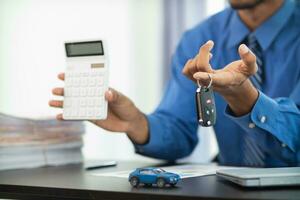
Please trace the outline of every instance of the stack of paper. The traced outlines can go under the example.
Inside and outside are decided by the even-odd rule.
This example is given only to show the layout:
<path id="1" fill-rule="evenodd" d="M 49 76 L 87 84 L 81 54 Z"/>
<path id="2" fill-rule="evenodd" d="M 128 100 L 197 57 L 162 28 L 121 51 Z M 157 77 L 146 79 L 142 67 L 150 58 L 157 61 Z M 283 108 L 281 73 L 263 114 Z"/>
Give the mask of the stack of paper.
<path id="1" fill-rule="evenodd" d="M 0 170 L 26 168 L 30 168 L 51 165 L 61 165 L 65 164 L 78 163 L 82 162 L 82 156 L 81 149 L 83 145 L 82 138 L 85 128 L 82 122 L 58 121 L 54 119 L 36 120 L 14 117 L 8 115 L 0 114 Z"/>

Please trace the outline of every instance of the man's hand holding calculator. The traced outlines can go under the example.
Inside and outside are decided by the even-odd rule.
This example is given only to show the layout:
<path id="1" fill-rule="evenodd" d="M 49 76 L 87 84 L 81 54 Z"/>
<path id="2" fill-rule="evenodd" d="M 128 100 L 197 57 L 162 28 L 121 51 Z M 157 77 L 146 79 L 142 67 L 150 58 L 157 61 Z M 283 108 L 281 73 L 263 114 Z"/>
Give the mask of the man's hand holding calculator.
<path id="1" fill-rule="evenodd" d="M 133 102 L 122 94 L 112 89 L 108 89 L 108 69 L 107 48 L 104 40 L 99 39 L 95 40 L 91 40 L 69 41 L 64 43 L 66 60 L 66 72 L 58 75 L 58 79 L 65 81 L 65 87 L 52 89 L 54 95 L 64 96 L 64 101 L 53 100 L 49 102 L 50 106 L 63 108 L 63 113 L 58 115 L 57 118 L 61 120 L 88 120 L 97 125 L 107 130 L 117 132 L 125 132 L 132 141 L 138 144 L 142 144 L 146 142 L 148 138 L 148 124 L 145 116 L 136 107 Z"/>
<path id="2" fill-rule="evenodd" d="M 89 120 L 94 124 L 104 129 L 115 132 L 125 132 L 132 141 L 138 144 L 142 144 L 146 142 L 148 138 L 148 124 L 146 118 L 142 112 L 137 108 L 131 100 L 119 92 L 113 89 L 109 89 L 109 90 L 105 92 L 105 98 L 108 103 L 108 112 L 107 119 L 103 120 Z M 50 106 L 59 108 L 63 108 L 63 101 L 57 100 L 51 100 L 49 103 Z M 53 95 L 64 96 L 64 88 L 54 88 L 52 91 Z M 63 73 L 58 75 L 59 80 L 65 80 L 65 74 Z M 63 114 L 58 114 L 56 119 L 63 120 Z"/>

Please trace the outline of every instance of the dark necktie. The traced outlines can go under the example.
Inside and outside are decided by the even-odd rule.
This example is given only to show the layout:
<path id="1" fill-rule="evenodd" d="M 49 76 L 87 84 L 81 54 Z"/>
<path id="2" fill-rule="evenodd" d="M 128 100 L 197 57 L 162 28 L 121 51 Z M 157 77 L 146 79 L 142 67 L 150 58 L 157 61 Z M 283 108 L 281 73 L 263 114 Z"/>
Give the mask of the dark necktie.
<path id="1" fill-rule="evenodd" d="M 243 164 L 249 166 L 253 166 L 260 167 L 264 166 L 265 155 L 257 143 L 251 135 L 253 133 L 249 132 L 245 132 L 243 136 Z M 256 74 L 250 77 L 250 79 L 253 84 L 257 89 L 261 90 L 264 79 L 263 78 L 263 71 L 264 73 L 263 66 L 263 54 L 262 49 L 259 44 L 254 34 L 252 33 L 247 36 L 247 37 L 244 42 L 249 48 L 256 56 L 257 66 L 258 64 L 258 70 Z M 249 127 L 250 128 L 255 128 L 255 124 L 250 122 Z"/>
<path id="2" fill-rule="evenodd" d="M 258 71 L 252 76 L 250 78 L 251 81 L 256 88 L 260 90 L 262 89 L 262 85 L 264 80 L 263 59 L 263 54 L 262 49 L 259 44 L 254 34 L 252 33 L 250 33 L 247 37 L 244 42 L 249 48 L 256 56 L 257 65 L 258 67 Z"/>

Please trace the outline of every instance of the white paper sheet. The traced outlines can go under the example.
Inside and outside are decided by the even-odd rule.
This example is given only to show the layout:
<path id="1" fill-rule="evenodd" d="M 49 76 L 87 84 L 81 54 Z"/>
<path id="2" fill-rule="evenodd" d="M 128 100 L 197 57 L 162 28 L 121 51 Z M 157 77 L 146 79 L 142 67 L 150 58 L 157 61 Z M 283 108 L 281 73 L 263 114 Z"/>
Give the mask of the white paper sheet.
<path id="1" fill-rule="evenodd" d="M 203 176 L 216 174 L 216 171 L 222 169 L 231 169 L 236 168 L 238 167 L 220 166 L 217 165 L 213 163 L 211 164 L 202 165 L 197 164 L 185 165 L 178 165 L 166 167 L 162 167 L 165 171 L 172 172 L 178 174 L 179 174 L 182 179 L 187 178 Z M 91 175 L 100 176 L 105 176 L 123 178 L 128 178 L 129 175 L 134 169 L 130 170 L 123 171 L 107 172 L 104 173 L 98 172 L 91 173 Z"/>

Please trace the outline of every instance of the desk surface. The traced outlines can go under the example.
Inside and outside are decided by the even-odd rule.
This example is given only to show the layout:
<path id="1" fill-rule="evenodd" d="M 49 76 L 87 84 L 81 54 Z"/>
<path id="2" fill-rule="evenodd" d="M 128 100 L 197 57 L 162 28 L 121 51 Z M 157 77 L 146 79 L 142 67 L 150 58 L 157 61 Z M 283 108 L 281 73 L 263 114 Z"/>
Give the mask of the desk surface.
<path id="1" fill-rule="evenodd" d="M 42 168 L 26 170 L 16 170 L 0 172 L 0 198 L 25 199 L 39 199 L 116 199 L 120 200 L 125 199 L 149 199 L 153 200 L 158 199 L 168 199 L 177 200 L 182 199 L 186 200 L 191 199 L 270 199 L 274 200 L 279 199 L 300 199 L 300 187 L 282 188 L 269 188 L 249 189 L 238 186 L 224 180 L 220 179 L 215 176 L 208 176 L 185 179 L 180 182 L 177 187 L 163 189 L 139 187 L 141 188 L 132 188 L 126 179 L 116 178 L 102 177 L 91 175 L 91 172 L 102 171 L 123 170 L 127 170 L 148 165 L 144 163 L 129 162 L 119 163 L 117 167 L 113 167 L 85 172 L 81 165 L 74 165 Z"/>

